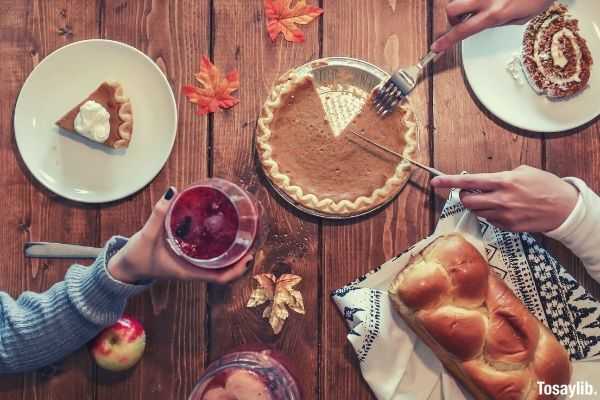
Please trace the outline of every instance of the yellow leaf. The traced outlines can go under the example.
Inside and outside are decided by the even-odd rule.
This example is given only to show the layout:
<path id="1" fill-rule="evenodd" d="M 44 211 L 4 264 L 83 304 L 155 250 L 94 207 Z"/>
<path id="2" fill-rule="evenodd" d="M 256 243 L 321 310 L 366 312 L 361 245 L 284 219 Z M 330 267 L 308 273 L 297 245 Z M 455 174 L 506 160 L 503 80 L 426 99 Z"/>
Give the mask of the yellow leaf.
<path id="1" fill-rule="evenodd" d="M 302 278 L 299 276 L 291 274 L 282 274 L 276 281 L 278 287 L 281 286 L 288 290 L 291 289 L 302 281 Z"/>
<path id="2" fill-rule="evenodd" d="M 264 319 L 270 319 L 270 318 L 272 307 L 271 305 L 270 305 L 266 307 L 263 312 L 263 315 L 262 315 Z"/>
<path id="3" fill-rule="evenodd" d="M 247 307 L 250 308 L 256 307 L 261 305 L 271 300 L 271 299 L 266 292 L 264 288 L 258 287 L 260 288 L 255 289 L 251 294 L 251 296 L 247 304 Z"/>
<path id="4" fill-rule="evenodd" d="M 262 315 L 264 319 L 267 319 L 273 330 L 276 335 L 282 331 L 285 321 L 288 317 L 289 313 L 286 306 L 292 310 L 300 314 L 305 314 L 304 304 L 301 292 L 292 288 L 300 283 L 302 278 L 296 275 L 290 274 L 285 274 L 277 278 L 272 274 L 260 274 L 254 277 L 260 286 L 254 289 L 248 302 L 246 307 L 255 307 L 272 301 L 264 310 Z"/>

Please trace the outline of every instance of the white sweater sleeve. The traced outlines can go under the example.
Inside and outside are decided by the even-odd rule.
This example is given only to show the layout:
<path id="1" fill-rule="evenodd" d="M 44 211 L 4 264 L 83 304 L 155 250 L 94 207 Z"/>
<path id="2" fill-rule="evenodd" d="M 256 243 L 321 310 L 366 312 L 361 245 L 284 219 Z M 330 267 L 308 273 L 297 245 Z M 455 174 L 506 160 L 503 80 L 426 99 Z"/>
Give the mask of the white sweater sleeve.
<path id="1" fill-rule="evenodd" d="M 561 242 L 573 252 L 583 263 L 588 272 L 596 281 L 600 282 L 600 197 L 595 193 L 581 179 L 569 177 L 564 179 L 576 187 L 579 192 L 579 197 L 575 208 L 561 226 L 554 230 L 544 234 L 549 237 L 555 239 Z"/>

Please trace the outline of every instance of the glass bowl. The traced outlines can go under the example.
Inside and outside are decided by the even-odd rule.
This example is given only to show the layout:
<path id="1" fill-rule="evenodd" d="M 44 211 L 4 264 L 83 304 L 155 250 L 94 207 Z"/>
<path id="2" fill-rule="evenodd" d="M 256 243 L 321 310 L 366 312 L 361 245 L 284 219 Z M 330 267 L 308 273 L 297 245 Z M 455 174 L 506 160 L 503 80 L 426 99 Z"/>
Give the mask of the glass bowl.
<path id="1" fill-rule="evenodd" d="M 268 349 L 251 351 L 240 351 L 229 354 L 210 364 L 200 379 L 188 400 L 206 400 L 212 398 L 227 398 L 243 396 L 242 398 L 254 398 L 264 400 L 302 400 L 299 387 L 291 372 L 284 364 L 284 357 L 280 354 Z"/>

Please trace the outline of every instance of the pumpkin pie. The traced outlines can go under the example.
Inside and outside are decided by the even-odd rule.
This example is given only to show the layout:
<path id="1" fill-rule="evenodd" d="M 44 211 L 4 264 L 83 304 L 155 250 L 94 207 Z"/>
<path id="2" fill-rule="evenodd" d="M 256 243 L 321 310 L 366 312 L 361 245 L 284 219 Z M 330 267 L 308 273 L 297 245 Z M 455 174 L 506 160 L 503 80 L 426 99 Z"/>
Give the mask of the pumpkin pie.
<path id="1" fill-rule="evenodd" d="M 133 115 L 130 100 L 124 96 L 122 85 L 116 82 L 103 82 L 85 99 L 69 111 L 55 123 L 60 127 L 68 131 L 85 137 L 94 141 L 116 149 L 128 147 L 132 136 L 133 124 Z"/>
<path id="2" fill-rule="evenodd" d="M 411 167 L 407 161 L 399 161 L 397 157 L 382 151 L 352 134 L 350 129 L 410 158 L 414 153 L 416 148 L 416 125 L 414 115 L 407 105 L 401 106 L 395 112 L 384 118 L 378 115 L 368 100 L 363 108 L 339 134 L 334 134 L 312 76 L 291 74 L 277 83 L 264 106 L 258 121 L 257 146 L 259 157 L 268 178 L 296 202 L 305 207 L 325 214 L 345 216 L 366 212 L 388 201 L 400 191 L 408 179 Z"/>

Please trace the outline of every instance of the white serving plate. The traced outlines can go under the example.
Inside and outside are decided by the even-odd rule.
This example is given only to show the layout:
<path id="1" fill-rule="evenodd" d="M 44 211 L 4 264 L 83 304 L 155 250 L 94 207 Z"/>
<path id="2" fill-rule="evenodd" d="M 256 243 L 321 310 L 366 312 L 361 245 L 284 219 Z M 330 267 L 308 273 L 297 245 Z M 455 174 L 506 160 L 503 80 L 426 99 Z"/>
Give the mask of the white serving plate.
<path id="1" fill-rule="evenodd" d="M 485 108 L 503 121 L 515 127 L 535 132 L 549 133 L 570 130 L 581 126 L 595 119 L 600 113 L 600 28 L 600 2 L 592 0 L 568 0 L 562 2 L 579 21 L 582 35 L 586 39 L 594 60 L 589 87 L 579 94 L 566 100 L 553 101 L 537 94 L 532 90 L 522 73 L 523 84 L 519 85 L 506 70 L 507 62 L 516 54 L 520 54 L 522 38 L 525 29 L 525 25 L 514 25 L 489 29 L 462 42 L 462 62 L 466 78 L 473 92 Z"/>
<path id="2" fill-rule="evenodd" d="M 87 203 L 104 203 L 127 197 L 146 186 L 160 171 L 170 155 L 175 139 L 177 124 L 177 110 L 174 96 L 167 78 L 153 61 L 143 53 L 131 46 L 115 41 L 94 39 L 77 42 L 58 49 L 40 62 L 25 81 L 16 104 L 14 118 L 15 135 L 17 146 L 26 167 L 39 182 L 54 193 L 70 200 Z M 54 123 L 105 80 L 119 81 L 123 85 L 125 93 L 131 99 L 134 116 L 133 138 L 128 149 L 114 150 L 59 129 Z"/>

